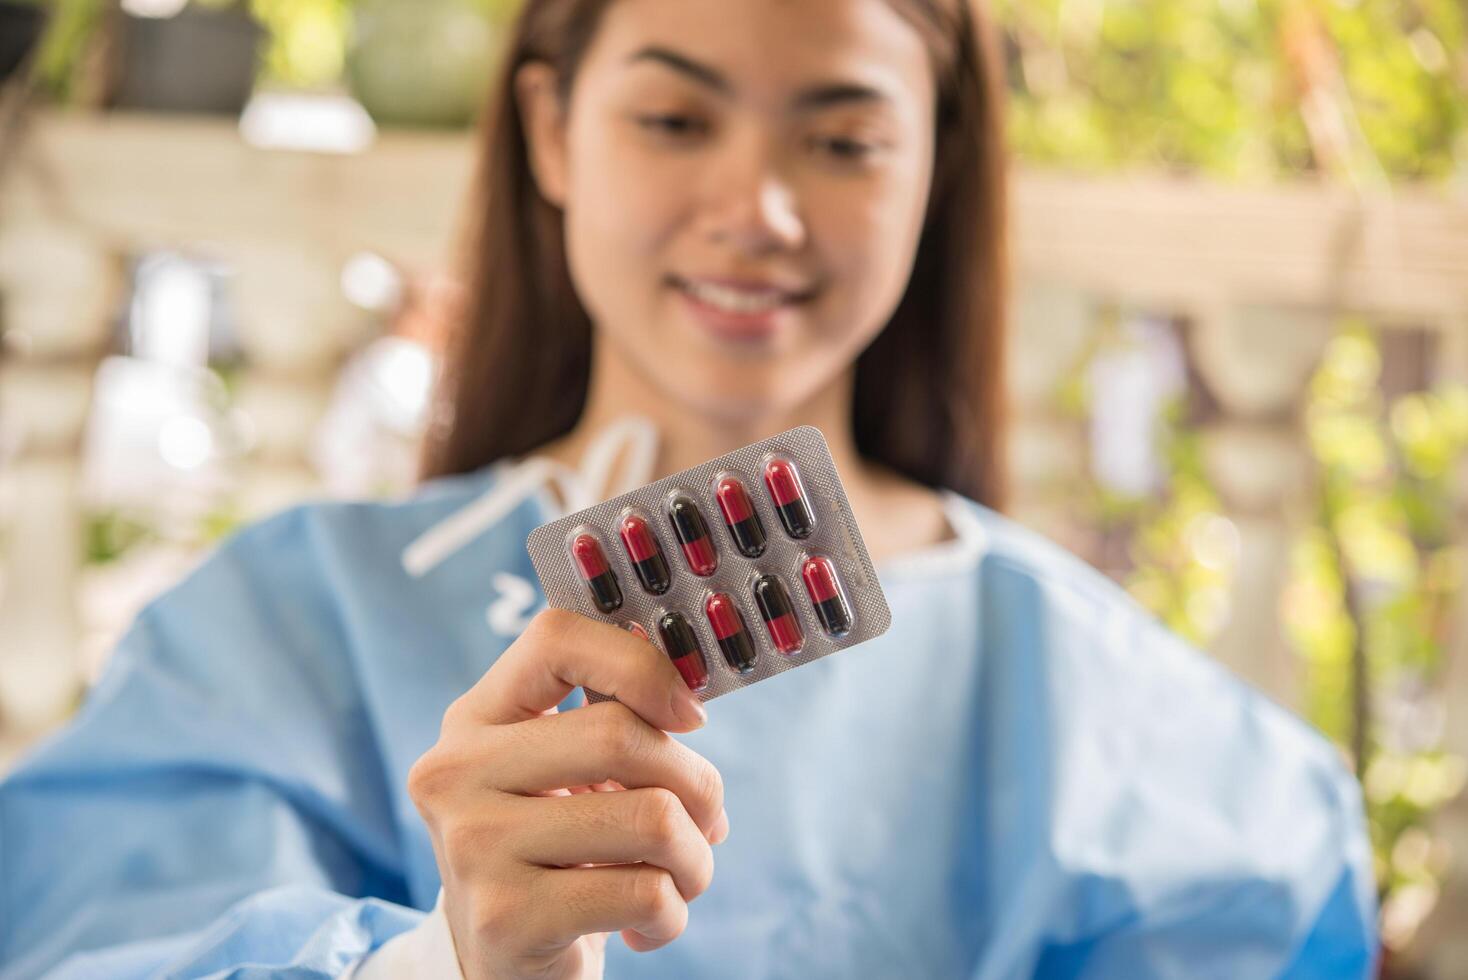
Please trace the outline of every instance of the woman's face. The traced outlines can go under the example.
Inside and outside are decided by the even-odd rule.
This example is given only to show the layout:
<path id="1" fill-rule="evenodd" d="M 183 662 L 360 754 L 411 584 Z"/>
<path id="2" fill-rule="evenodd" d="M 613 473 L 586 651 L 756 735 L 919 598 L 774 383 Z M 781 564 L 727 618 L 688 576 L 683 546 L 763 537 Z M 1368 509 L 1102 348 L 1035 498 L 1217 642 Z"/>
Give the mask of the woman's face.
<path id="1" fill-rule="evenodd" d="M 926 46 L 917 31 L 884 0 L 618 0 L 610 5 L 577 73 L 566 117 L 556 117 L 544 85 L 530 129 L 541 192 L 563 209 L 572 280 L 596 327 L 596 343 L 612 346 L 659 393 L 691 410 L 735 421 L 796 406 L 841 375 L 886 323 L 906 288 L 923 223 L 932 169 L 935 86 Z"/>

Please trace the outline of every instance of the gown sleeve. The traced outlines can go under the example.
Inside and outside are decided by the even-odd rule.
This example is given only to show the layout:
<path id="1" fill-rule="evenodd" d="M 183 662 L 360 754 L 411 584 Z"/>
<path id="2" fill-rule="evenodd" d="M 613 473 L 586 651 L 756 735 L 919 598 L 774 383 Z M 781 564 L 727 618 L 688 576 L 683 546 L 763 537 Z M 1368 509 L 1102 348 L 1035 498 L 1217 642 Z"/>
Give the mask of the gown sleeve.
<path id="1" fill-rule="evenodd" d="M 1169 631 L 1108 579 L 1029 536 L 993 560 L 985 605 L 994 647 L 1006 651 L 987 678 L 986 741 L 1003 755 L 1008 782 L 993 778 L 991 785 L 1018 786 L 1016 809 L 1044 817 L 1015 822 L 1007 849 L 1039 856 L 1013 878 L 1024 884 L 998 905 L 997 936 L 1039 934 L 1039 950 L 1025 972 L 1044 977 L 1173 977 L 1364 978 L 1374 975 L 1377 947 L 1375 885 L 1360 790 L 1338 751 L 1311 728 Z"/>
<path id="2" fill-rule="evenodd" d="M 339 976 L 374 949 L 420 922 L 423 912 L 409 905 L 399 832 L 371 723 L 362 703 L 329 572 L 317 558 L 321 525 L 302 507 L 241 532 L 176 587 L 145 608 L 119 645 L 83 708 L 68 727 L 34 751 L 0 785 L 0 977 Z"/>

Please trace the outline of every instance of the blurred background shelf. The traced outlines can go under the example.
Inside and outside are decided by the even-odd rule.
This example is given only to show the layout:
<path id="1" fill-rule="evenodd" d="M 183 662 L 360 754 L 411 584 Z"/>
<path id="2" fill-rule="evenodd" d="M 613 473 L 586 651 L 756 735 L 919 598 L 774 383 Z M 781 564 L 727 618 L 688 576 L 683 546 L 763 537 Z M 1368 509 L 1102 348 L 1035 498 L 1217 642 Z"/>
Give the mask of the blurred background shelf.
<path id="1" fill-rule="evenodd" d="M 101 113 L 55 111 L 35 114 L 11 182 L 18 190 L 7 207 L 7 222 L 46 214 L 122 244 L 161 240 L 222 240 L 234 243 L 302 241 L 313 247 L 358 246 L 365 239 L 425 260 L 439 256 L 466 186 L 471 162 L 471 135 L 463 131 L 382 131 L 360 152 L 323 153 L 260 148 L 241 138 L 241 126 L 234 118 L 117 112 Z"/>
<path id="2" fill-rule="evenodd" d="M 1468 192 L 1450 186 L 1386 186 L 1363 194 L 1338 183 L 1307 180 L 1253 186 L 1217 183 L 1194 177 L 1077 175 L 1021 169 L 1015 182 L 1016 254 L 1021 273 L 1161 304 L 1209 304 L 1245 300 L 1318 307 L 1325 302 L 1366 312 L 1431 319 L 1460 315 L 1468 294 Z M 366 241 L 423 261 L 441 256 L 472 167 L 473 136 L 464 132 L 386 130 L 362 153 L 328 154 L 256 149 L 244 143 L 234 120 L 130 113 L 55 113 L 37 116 L 7 204 L 6 224 L 34 217 L 48 224 L 88 229 L 94 237 L 133 247 L 154 240 L 226 241 L 236 248 L 287 241 L 312 251 L 359 247 Z"/>

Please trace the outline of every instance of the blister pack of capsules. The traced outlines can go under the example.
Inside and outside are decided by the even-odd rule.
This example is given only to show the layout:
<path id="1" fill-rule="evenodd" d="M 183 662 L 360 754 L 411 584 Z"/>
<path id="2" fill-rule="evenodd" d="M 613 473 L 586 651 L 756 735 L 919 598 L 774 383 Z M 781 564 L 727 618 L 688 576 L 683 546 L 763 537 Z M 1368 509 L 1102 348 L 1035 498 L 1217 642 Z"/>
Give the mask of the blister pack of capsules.
<path id="1" fill-rule="evenodd" d="M 890 626 L 890 612 L 823 435 L 814 427 L 803 425 L 534 529 L 526 544 L 549 605 L 619 625 L 655 643 L 672 661 L 690 688 L 706 701 L 883 634 Z M 606 695 L 587 690 L 588 702 L 607 700 Z"/>

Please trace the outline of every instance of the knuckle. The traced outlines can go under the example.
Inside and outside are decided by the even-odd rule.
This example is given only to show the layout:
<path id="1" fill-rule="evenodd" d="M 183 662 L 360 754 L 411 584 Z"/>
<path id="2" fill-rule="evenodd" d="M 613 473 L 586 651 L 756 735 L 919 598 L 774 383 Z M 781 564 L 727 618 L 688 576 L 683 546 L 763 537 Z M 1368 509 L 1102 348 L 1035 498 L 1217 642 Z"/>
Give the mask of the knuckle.
<path id="1" fill-rule="evenodd" d="M 630 876 L 628 902 L 634 914 L 643 922 L 661 921 L 676 912 L 676 905 L 683 903 L 670 874 L 666 870 L 653 866 L 645 865 L 640 867 Z"/>
<path id="2" fill-rule="evenodd" d="M 522 638 L 527 638 L 536 643 L 544 643 L 563 639 L 573 631 L 576 625 L 576 614 L 566 610 L 551 607 L 543 610 L 535 615 L 522 635 Z"/>
<path id="3" fill-rule="evenodd" d="M 498 835 L 492 820 L 480 814 L 471 819 L 460 817 L 443 821 L 439 829 L 439 835 L 447 862 L 455 866 L 467 863 L 470 859 L 487 851 L 489 845 Z"/>
<path id="4" fill-rule="evenodd" d="M 443 713 L 440 729 L 440 739 L 460 726 L 468 719 L 471 710 L 466 696 L 461 696 L 450 703 Z"/>
<path id="5" fill-rule="evenodd" d="M 653 787 L 645 790 L 637 807 L 634 819 L 634 833 L 644 845 L 659 846 L 671 843 L 677 836 L 680 824 L 684 817 L 684 810 L 681 802 L 675 794 L 663 788 Z"/>
<path id="6" fill-rule="evenodd" d="M 648 743 L 648 727 L 626 706 L 616 702 L 609 702 L 609 706 L 597 723 L 596 742 L 611 759 L 624 759 L 637 757 L 645 751 Z"/>
<path id="7" fill-rule="evenodd" d="M 472 904 L 471 927 L 475 934 L 488 945 L 495 946 L 503 945 L 506 939 L 515 935 L 520 931 L 524 912 L 523 903 L 516 900 L 508 889 L 493 887 L 482 888 L 475 896 Z"/>
<path id="8" fill-rule="evenodd" d="M 428 750 L 412 764 L 406 778 L 406 791 L 420 811 L 441 810 L 455 794 L 471 784 L 471 773 L 478 768 L 493 770 L 493 762 L 497 754 L 491 742 L 467 752 L 465 746 L 445 744 L 441 742 Z"/>
<path id="9" fill-rule="evenodd" d="M 407 778 L 407 790 L 411 799 L 422 810 L 440 798 L 447 787 L 448 780 L 438 752 L 431 749 L 416 760 L 410 768 Z"/>

